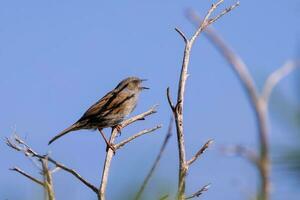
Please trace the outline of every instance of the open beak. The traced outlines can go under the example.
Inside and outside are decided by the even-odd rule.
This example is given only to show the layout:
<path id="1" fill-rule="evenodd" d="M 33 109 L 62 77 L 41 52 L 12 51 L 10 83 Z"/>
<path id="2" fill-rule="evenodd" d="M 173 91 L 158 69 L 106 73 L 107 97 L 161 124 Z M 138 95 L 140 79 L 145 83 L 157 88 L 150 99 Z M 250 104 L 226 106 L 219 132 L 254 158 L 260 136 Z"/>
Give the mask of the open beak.
<path id="1" fill-rule="evenodd" d="M 146 87 L 142 87 L 144 86 L 140 87 L 141 90 L 149 89 L 151 88 Z M 140 79 L 141 82 L 147 81 L 147 79 Z"/>

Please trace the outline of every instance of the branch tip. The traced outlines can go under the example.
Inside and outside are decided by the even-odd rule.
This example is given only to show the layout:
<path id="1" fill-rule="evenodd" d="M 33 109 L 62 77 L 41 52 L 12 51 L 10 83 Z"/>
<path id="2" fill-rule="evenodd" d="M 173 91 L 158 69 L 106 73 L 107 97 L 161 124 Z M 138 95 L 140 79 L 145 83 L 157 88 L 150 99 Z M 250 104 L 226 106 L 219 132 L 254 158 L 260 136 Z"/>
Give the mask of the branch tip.
<path id="1" fill-rule="evenodd" d="M 184 31 L 182 31 L 178 28 L 176 26 L 175 30 L 183 39 L 186 44 L 187 44 L 189 40 L 188 39 L 183 32 Z"/>
<path id="2" fill-rule="evenodd" d="M 269 99 L 274 88 L 282 79 L 288 75 L 294 70 L 298 67 L 297 63 L 293 61 L 287 61 L 283 66 L 276 70 L 270 75 L 269 76 L 266 81 L 261 96 L 265 103 L 268 103 Z"/>
<path id="3" fill-rule="evenodd" d="M 191 199 L 197 197 L 198 197 L 204 193 L 204 192 L 208 191 L 208 190 L 211 186 L 210 182 L 209 184 L 208 184 L 204 186 L 199 190 L 190 196 L 184 199 Z"/>
<path id="4" fill-rule="evenodd" d="M 188 162 L 187 160 L 187 165 L 189 166 L 195 162 L 206 150 L 207 149 L 208 149 L 210 145 L 215 141 L 211 139 L 207 141 L 196 153 Z"/>
<path id="5" fill-rule="evenodd" d="M 116 150 L 117 150 L 133 140 L 145 134 L 147 134 L 153 132 L 158 129 L 162 127 L 162 125 L 158 125 L 154 127 L 149 129 L 145 129 L 130 137 L 122 141 L 114 146 Z"/>
<path id="6" fill-rule="evenodd" d="M 170 92 L 170 88 L 168 86 L 167 91 L 167 99 L 170 107 L 173 113 L 175 112 L 175 108 L 171 98 Z"/>
<path id="7" fill-rule="evenodd" d="M 37 179 L 25 172 L 19 168 L 17 167 L 12 167 L 14 168 L 10 168 L 9 170 L 14 171 L 24 176 L 34 182 L 44 187 L 44 183 L 41 181 Z"/>
<path id="8" fill-rule="evenodd" d="M 39 160 L 39 161 L 46 160 L 46 159 L 57 167 L 58 167 L 67 172 L 71 174 L 85 185 L 91 189 L 96 193 L 98 192 L 98 191 L 97 187 L 90 183 L 86 180 L 79 174 L 74 170 L 65 166 L 57 161 L 53 159 L 46 154 L 47 155 L 43 155 L 39 154 L 33 150 L 30 146 L 26 144 L 26 142 L 22 140 L 19 136 L 15 135 L 14 134 L 13 139 L 9 140 L 10 139 L 7 140 L 9 145 L 8 146 L 14 149 L 23 153 L 26 157 L 35 158 Z M 18 172 L 24 175 L 27 174 L 18 168 L 11 168 L 15 170 L 14 171 L 18 170 Z M 17 143 L 13 143 L 13 141 L 15 142 Z M 29 177 L 28 178 L 31 176 L 29 175 L 28 174 Z"/>

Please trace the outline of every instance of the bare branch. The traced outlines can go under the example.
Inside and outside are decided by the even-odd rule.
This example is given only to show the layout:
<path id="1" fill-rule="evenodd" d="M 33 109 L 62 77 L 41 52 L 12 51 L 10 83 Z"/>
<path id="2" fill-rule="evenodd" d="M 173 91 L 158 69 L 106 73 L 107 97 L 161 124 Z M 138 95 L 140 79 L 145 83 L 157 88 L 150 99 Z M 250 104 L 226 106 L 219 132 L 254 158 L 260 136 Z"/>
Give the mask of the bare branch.
<path id="1" fill-rule="evenodd" d="M 168 130 L 162 145 L 158 154 L 149 172 L 143 182 L 143 183 L 140 188 L 135 198 L 135 200 L 137 200 L 141 199 L 142 194 L 147 184 L 154 172 L 156 168 L 157 167 L 160 160 L 165 149 L 170 138 L 172 134 L 172 132 L 173 118 L 171 117 L 169 124 Z"/>
<path id="2" fill-rule="evenodd" d="M 188 67 L 190 60 L 190 53 L 194 43 L 200 34 L 206 27 L 214 22 L 225 14 L 232 10 L 235 6 L 230 7 L 231 9 L 226 10 L 216 17 L 217 18 L 210 19 L 210 17 L 213 12 L 224 0 L 219 0 L 211 6 L 203 20 L 189 41 L 184 36 L 181 36 L 186 39 L 184 52 L 179 82 L 178 89 L 177 101 L 174 114 L 176 124 L 177 136 L 178 147 L 179 157 L 179 173 L 178 188 L 177 199 L 181 200 L 185 199 L 184 195 L 185 191 L 185 179 L 187 174 L 188 166 L 186 160 L 186 156 L 184 140 L 183 115 L 184 97 L 186 85 L 186 81 L 188 76 Z M 182 35 L 184 35 L 182 31 L 178 31 L 177 28 L 177 32 Z"/>
<path id="3" fill-rule="evenodd" d="M 215 31 L 211 28 L 205 30 L 206 35 L 210 40 L 224 56 L 229 63 L 230 64 L 240 80 L 250 100 L 251 105 L 255 112 L 258 128 L 259 134 L 259 150 L 260 154 L 258 159 L 259 161 L 259 168 L 261 184 L 260 188 L 260 192 L 262 195 L 262 199 L 268 200 L 270 192 L 270 164 L 271 166 L 269 155 L 268 127 L 267 116 L 267 105 L 263 98 L 259 95 L 252 77 L 249 72 L 247 67 L 241 58 L 235 53 L 231 49 Z M 199 21 L 199 17 L 194 14 L 190 12 L 188 16 L 194 22 Z"/>
<path id="4" fill-rule="evenodd" d="M 189 41 L 185 35 L 179 28 L 175 28 L 175 30 L 178 34 L 179 32 L 179 34 L 183 39 L 185 43 L 188 43 Z"/>
<path id="5" fill-rule="evenodd" d="M 145 129 L 123 141 L 115 145 L 115 148 L 116 150 L 122 147 L 133 140 L 145 134 L 153 132 L 158 129 L 162 127 L 162 125 L 156 125 L 158 126 L 149 129 Z"/>
<path id="6" fill-rule="evenodd" d="M 208 191 L 208 190 L 211 185 L 212 184 L 208 184 L 204 186 L 199 190 L 190 196 L 184 199 L 191 199 L 197 197 L 198 197 L 204 193 L 204 192 Z"/>
<path id="7" fill-rule="evenodd" d="M 205 28 L 230 11 L 237 6 L 231 6 L 232 9 L 228 9 L 228 11 L 226 12 L 219 16 L 218 15 L 216 19 L 209 20 L 209 18 L 213 12 L 224 0 L 218 0 L 217 3 L 213 4 L 212 5 L 210 9 L 208 11 L 204 19 L 192 37 L 186 44 L 184 55 L 182 68 L 181 73 L 179 84 L 183 86 L 179 86 L 178 99 L 178 101 L 181 101 L 183 105 L 183 98 L 184 94 L 185 84 L 187 77 L 187 67 L 189 63 L 190 52 L 194 42 L 195 42 L 196 39 Z M 182 33 L 182 31 L 179 31 L 179 33 Z M 175 30 L 178 31 L 178 29 Z"/>
<path id="8" fill-rule="evenodd" d="M 17 167 L 13 167 L 15 168 L 11 168 L 10 170 L 15 171 L 29 179 L 38 184 L 42 186 L 43 187 L 44 187 L 44 183 L 41 181 L 33 177 L 19 168 Z"/>
<path id="9" fill-rule="evenodd" d="M 6 139 L 6 144 L 11 148 L 15 149 L 17 151 L 23 152 L 25 156 L 36 157 L 37 157 L 38 154 L 34 151 L 22 140 L 21 139 L 18 135 L 14 135 L 11 139 L 7 138 Z"/>
<path id="10" fill-rule="evenodd" d="M 272 83 L 267 80 L 262 96 L 260 96 L 257 90 L 253 79 L 246 65 L 240 57 L 235 53 L 231 49 L 217 33 L 211 28 L 207 28 L 205 33 L 208 38 L 217 48 L 221 52 L 232 67 L 235 72 L 240 80 L 249 98 L 251 105 L 255 112 L 259 133 L 259 150 L 260 154 L 256 160 L 251 156 L 247 154 L 248 160 L 252 160 L 251 162 L 255 163 L 259 162 L 260 163 L 255 165 L 259 167 L 261 184 L 260 189 L 260 193 L 262 194 L 262 198 L 268 200 L 270 192 L 270 167 L 271 165 L 269 155 L 268 125 L 267 116 L 268 99 L 271 93 L 272 87 L 273 89 Z M 191 10 L 188 14 L 188 18 L 196 24 L 198 24 L 200 20 L 198 16 Z M 272 84 L 267 84 L 267 82 Z"/>
<path id="11" fill-rule="evenodd" d="M 205 35 L 226 59 L 226 60 L 230 65 L 234 71 L 241 82 L 246 91 L 246 93 L 249 97 L 252 108 L 256 110 L 256 105 L 258 101 L 258 97 L 259 97 L 254 81 L 251 75 L 248 70 L 248 68 L 242 58 L 231 49 L 226 43 L 223 39 L 212 27 L 208 27 L 205 31 Z M 199 22 L 201 22 L 201 20 L 199 16 L 191 9 L 187 11 L 186 15 L 189 20 L 196 26 L 198 26 Z"/>
<path id="12" fill-rule="evenodd" d="M 232 67 L 236 73 L 246 91 L 246 92 L 249 97 L 251 105 L 255 111 L 257 123 L 258 124 L 260 148 L 259 166 L 259 170 L 261 174 L 261 192 L 263 195 L 263 199 L 269 199 L 270 183 L 269 177 L 270 171 L 269 147 L 268 142 L 267 106 L 264 100 L 260 97 L 258 93 L 252 77 L 249 72 L 247 67 L 240 57 L 229 48 L 227 44 L 223 40 L 212 28 L 208 28 L 210 29 L 206 29 L 206 35 L 217 48 L 221 52 Z M 193 22 L 199 21 L 199 17 L 198 17 L 191 11 L 188 16 Z"/>
<path id="13" fill-rule="evenodd" d="M 51 170 L 51 174 L 55 173 L 60 170 L 62 169 L 56 166 L 55 168 Z"/>
<path id="14" fill-rule="evenodd" d="M 55 196 L 54 191 L 52 177 L 51 171 L 49 170 L 48 163 L 48 159 L 46 155 L 45 159 L 40 159 L 40 160 L 42 164 L 44 180 L 45 191 L 48 197 L 48 200 L 55 200 Z"/>
<path id="15" fill-rule="evenodd" d="M 102 175 L 100 186 L 98 192 L 98 199 L 103 200 L 105 200 L 105 194 L 107 185 L 111 162 L 114 154 L 113 150 L 110 149 L 112 148 L 109 148 L 106 154 Z M 134 122 L 145 118 L 145 117 L 150 115 L 156 113 L 156 107 L 158 106 L 153 106 L 152 108 L 145 112 L 126 120 L 121 123 L 121 126 L 124 127 Z M 109 142 L 112 144 L 114 143 L 116 136 L 117 138 L 118 133 L 117 129 L 112 129 L 112 131 Z"/>
<path id="16" fill-rule="evenodd" d="M 10 139 L 6 137 L 5 140 L 6 145 L 11 148 L 17 151 L 21 151 L 21 149 L 13 143 L 12 143 Z"/>
<path id="17" fill-rule="evenodd" d="M 210 8 L 205 16 L 204 20 L 200 23 L 200 26 L 199 26 L 191 39 L 191 43 L 194 43 L 195 40 L 199 35 L 209 24 L 209 18 L 214 10 L 223 2 L 223 0 L 219 0 L 216 4 L 212 4 L 211 8 Z"/>
<path id="18" fill-rule="evenodd" d="M 208 140 L 199 150 L 188 162 L 187 160 L 187 165 L 189 166 L 195 162 L 204 152 L 213 142 L 213 140 Z"/>
<path id="19" fill-rule="evenodd" d="M 68 172 L 78 179 L 84 184 L 95 192 L 97 193 L 97 187 L 90 183 L 86 180 L 79 174 L 74 170 L 65 166 L 62 164 L 53 159 L 47 155 L 41 155 L 34 151 L 33 149 L 17 136 L 16 135 L 11 139 L 6 138 L 6 144 L 10 147 L 18 151 L 23 152 L 25 156 L 34 157 L 40 159 L 46 159 L 47 156 L 48 161 L 55 165 L 55 166 L 60 168 Z"/>
<path id="20" fill-rule="evenodd" d="M 48 161 L 55 165 L 55 166 L 60 168 L 65 171 L 71 174 L 85 185 L 89 188 L 96 193 L 98 192 L 98 190 L 96 186 L 95 186 L 89 182 L 78 173 L 74 170 L 65 166 L 64 164 L 60 163 L 59 162 L 55 160 L 50 157 L 48 157 Z"/>
<path id="21" fill-rule="evenodd" d="M 204 19 L 201 23 L 199 27 L 189 42 L 194 43 L 195 40 L 198 35 L 211 24 L 215 22 L 219 19 L 226 14 L 231 11 L 239 5 L 239 2 L 237 2 L 237 3 L 222 11 L 220 14 L 213 18 L 210 18 L 211 15 L 221 3 L 223 3 L 224 0 L 220 0 L 214 4 L 213 3 L 211 7 L 208 11 Z"/>
<path id="22" fill-rule="evenodd" d="M 175 113 L 175 108 L 171 98 L 170 92 L 170 88 L 168 86 L 167 91 L 167 99 L 170 107 L 173 113 L 174 111 Z"/>
<path id="23" fill-rule="evenodd" d="M 236 8 L 236 7 L 240 5 L 240 3 L 238 0 L 235 4 L 229 7 L 224 10 L 218 15 L 215 17 L 208 20 L 208 24 L 214 23 L 216 21 L 224 15 Z"/>
<path id="24" fill-rule="evenodd" d="M 292 61 L 288 61 L 280 68 L 275 71 L 270 75 L 269 76 L 266 81 L 262 92 L 262 97 L 263 99 L 266 103 L 269 102 L 269 99 L 273 89 L 279 82 L 281 80 L 294 70 L 297 66 L 297 64 L 296 63 Z"/>
<path id="25" fill-rule="evenodd" d="M 135 116 L 128 119 L 122 122 L 121 125 L 123 128 L 139 120 L 144 120 L 145 117 L 155 113 L 157 112 L 156 109 L 158 106 L 159 105 L 155 105 L 153 106 L 147 111 Z"/>

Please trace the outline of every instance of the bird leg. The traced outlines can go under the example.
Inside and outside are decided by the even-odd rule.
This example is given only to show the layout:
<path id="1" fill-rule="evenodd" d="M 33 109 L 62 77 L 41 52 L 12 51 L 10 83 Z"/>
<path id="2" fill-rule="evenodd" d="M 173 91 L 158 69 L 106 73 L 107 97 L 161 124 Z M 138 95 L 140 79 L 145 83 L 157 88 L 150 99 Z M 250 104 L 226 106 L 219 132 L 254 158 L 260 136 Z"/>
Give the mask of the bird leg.
<path id="1" fill-rule="evenodd" d="M 113 127 L 114 128 L 118 131 L 118 133 L 119 135 L 117 136 L 121 136 L 121 132 L 122 128 L 123 128 L 121 124 L 118 124 Z"/>
<path id="2" fill-rule="evenodd" d="M 109 142 L 105 136 L 105 135 L 102 130 L 103 129 L 99 128 L 98 129 L 101 134 L 107 145 L 106 151 L 108 151 L 109 147 L 114 153 L 114 155 L 116 150 L 114 146 L 114 145 Z"/>

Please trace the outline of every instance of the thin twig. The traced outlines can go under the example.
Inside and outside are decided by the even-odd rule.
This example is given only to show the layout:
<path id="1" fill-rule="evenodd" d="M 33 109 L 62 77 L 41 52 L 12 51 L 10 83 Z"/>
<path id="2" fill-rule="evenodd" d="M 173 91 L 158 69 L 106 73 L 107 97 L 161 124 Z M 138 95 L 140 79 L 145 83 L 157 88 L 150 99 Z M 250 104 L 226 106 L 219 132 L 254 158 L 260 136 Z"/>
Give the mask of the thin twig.
<path id="1" fill-rule="evenodd" d="M 213 23 L 223 16 L 224 15 L 226 14 L 237 7 L 238 5 L 239 7 L 240 3 L 239 1 L 237 2 L 233 5 L 227 8 L 220 13 L 220 14 L 215 17 L 211 19 L 209 19 L 209 24 Z"/>
<path id="2" fill-rule="evenodd" d="M 186 44 L 188 41 L 188 39 L 185 35 L 179 28 L 175 28 L 175 30 L 178 34 L 179 32 L 179 34 L 183 39 Z"/>
<path id="3" fill-rule="evenodd" d="M 248 70 L 248 68 L 242 58 L 237 54 L 230 48 L 216 31 L 211 27 L 207 27 L 207 28 L 204 33 L 207 38 L 216 46 L 219 51 L 226 59 L 241 82 L 242 86 L 246 89 L 246 93 L 249 97 L 251 104 L 254 110 L 255 109 L 255 105 L 257 101 L 258 97 L 258 93 L 253 79 L 251 75 Z M 187 18 L 196 26 L 201 22 L 201 20 L 199 16 L 193 10 L 189 9 L 186 13 Z"/>
<path id="4" fill-rule="evenodd" d="M 151 168 L 143 182 L 137 194 L 136 195 L 135 200 L 140 200 L 143 193 L 146 186 L 154 172 L 163 154 L 169 140 L 172 134 L 172 132 L 173 118 L 171 117 L 169 124 L 168 130 L 166 135 L 159 152 Z"/>
<path id="5" fill-rule="evenodd" d="M 153 106 L 147 111 L 135 116 L 128 119 L 122 122 L 121 124 L 123 128 L 139 120 L 145 120 L 145 116 L 146 117 L 157 112 L 156 110 L 158 106 L 159 105 L 155 105 Z"/>
<path id="6" fill-rule="evenodd" d="M 193 194 L 185 198 L 186 199 L 191 199 L 197 197 L 198 197 L 204 193 L 204 192 L 208 191 L 208 190 L 211 185 L 212 184 L 208 184 L 204 186 L 199 190 Z"/>
<path id="7" fill-rule="evenodd" d="M 15 135 L 13 139 L 10 139 L 6 138 L 6 144 L 10 147 L 18 151 L 19 151 L 23 152 L 25 156 L 35 157 L 39 159 L 45 159 L 47 156 L 48 161 L 55 165 L 55 166 L 60 168 L 65 171 L 70 173 L 71 174 L 76 178 L 81 181 L 81 182 L 92 190 L 96 193 L 98 192 L 98 191 L 97 187 L 90 183 L 85 179 L 78 173 L 74 170 L 65 166 L 61 163 L 53 159 L 47 155 L 41 155 L 36 152 L 30 147 L 22 140 L 17 136 Z M 18 145 L 19 143 L 19 147 Z"/>
<path id="8" fill-rule="evenodd" d="M 266 85 L 267 89 L 264 89 L 262 97 L 257 90 L 253 79 L 246 65 L 241 58 L 235 53 L 231 49 L 217 33 L 211 28 L 205 30 L 206 35 L 211 42 L 215 45 L 220 52 L 226 59 L 229 63 L 244 87 L 249 98 L 251 105 L 255 112 L 259 135 L 259 151 L 260 151 L 258 159 L 252 157 L 247 154 L 243 154 L 246 156 L 254 163 L 260 163 L 255 165 L 259 167 L 261 185 L 260 186 L 260 194 L 262 199 L 266 200 L 270 199 L 270 169 L 271 165 L 269 155 L 268 124 L 267 117 L 268 99 L 271 92 L 270 92 L 273 86 L 267 83 L 271 83 L 268 80 Z M 194 12 L 190 11 L 188 14 L 188 18 L 196 24 L 198 24 L 200 20 L 198 16 Z"/>
<path id="9" fill-rule="evenodd" d="M 195 40 L 197 36 L 198 37 L 203 30 L 204 30 L 211 24 L 215 22 L 226 14 L 233 10 L 234 9 L 238 6 L 239 6 L 239 1 L 237 2 L 233 5 L 228 8 L 226 8 L 219 14 L 216 17 L 210 18 L 211 14 L 219 7 L 224 0 L 220 0 L 214 4 L 213 3 L 211 7 L 208 11 L 202 22 L 201 22 L 199 27 L 193 36 L 190 41 L 192 44 Z"/>
<path id="10" fill-rule="evenodd" d="M 207 26 L 213 23 L 225 14 L 229 12 L 236 7 L 237 4 L 221 12 L 221 14 L 214 18 L 210 19 L 211 15 L 215 10 L 224 0 L 219 0 L 211 6 L 203 20 L 198 27 L 191 38 L 192 39 L 188 39 L 182 31 L 178 29 L 175 29 L 184 40 L 185 46 L 182 64 L 179 82 L 178 88 L 177 101 L 176 106 L 174 111 L 170 98 L 169 92 L 167 90 L 167 97 L 175 118 L 177 134 L 178 149 L 179 155 L 179 175 L 177 197 L 180 200 L 185 199 L 185 181 L 187 173 L 188 167 L 186 159 L 186 156 L 184 140 L 183 115 L 184 95 L 185 94 L 186 82 L 188 75 L 187 70 L 188 72 L 188 67 L 190 59 L 190 53 L 194 43 L 202 31 L 207 28 Z"/>
<path id="11" fill-rule="evenodd" d="M 108 179 L 112 158 L 114 154 L 113 150 L 110 149 L 112 148 L 109 148 L 106 154 L 105 160 L 103 168 L 101 181 L 97 196 L 99 200 L 105 200 L 105 196 Z M 121 123 L 121 125 L 123 128 L 134 122 L 145 118 L 145 117 L 150 115 L 156 113 L 156 107 L 158 106 L 153 106 L 152 108 L 145 112 L 126 120 Z M 112 144 L 114 143 L 116 136 L 117 138 L 118 133 L 117 129 L 112 129 L 112 131 L 109 142 Z"/>
<path id="12" fill-rule="evenodd" d="M 44 187 L 44 183 L 36 178 L 33 177 L 19 168 L 17 167 L 13 167 L 15 168 L 11 168 L 10 170 L 15 171 L 29 179 L 38 184 L 42 186 L 43 187 Z"/>
<path id="13" fill-rule="evenodd" d="M 170 89 L 168 86 L 167 91 L 167 99 L 170 107 L 173 113 L 174 111 L 175 113 L 175 107 L 172 101 L 172 99 L 170 93 Z"/>
<path id="14" fill-rule="evenodd" d="M 52 175 L 53 174 L 62 169 L 60 168 L 56 166 L 57 167 L 53 167 L 55 168 L 51 170 Z"/>
<path id="15" fill-rule="evenodd" d="M 55 165 L 55 166 L 60 168 L 65 171 L 71 174 L 85 185 L 89 188 L 96 193 L 98 192 L 98 190 L 96 186 L 95 186 L 80 175 L 79 173 L 72 169 L 67 167 L 63 164 L 55 160 L 50 157 L 48 157 L 49 162 L 50 162 Z"/>
<path id="16" fill-rule="evenodd" d="M 292 61 L 288 61 L 280 68 L 275 71 L 270 75 L 268 77 L 264 85 L 264 87 L 262 91 L 262 95 L 261 95 L 265 102 L 269 102 L 269 99 L 273 89 L 278 83 L 281 80 L 294 70 L 297 66 L 297 64 L 296 63 Z"/>
<path id="17" fill-rule="evenodd" d="M 213 140 L 208 140 L 198 151 L 188 162 L 187 160 L 187 165 L 189 166 L 195 162 L 204 152 L 208 147 L 209 149 L 209 147 L 213 142 Z"/>
<path id="18" fill-rule="evenodd" d="M 38 154 L 28 145 L 19 137 L 16 134 L 12 139 L 6 138 L 6 144 L 11 148 L 22 153 L 31 160 L 39 167 L 36 163 L 35 163 L 33 158 L 37 158 L 40 163 L 41 161 L 42 169 L 42 173 L 44 178 L 43 182 L 31 176 L 18 168 L 15 168 L 11 169 L 23 175 L 28 178 L 34 182 L 39 184 L 43 186 L 45 193 L 46 199 L 51 200 L 55 200 L 54 190 L 53 187 L 52 176 L 51 172 L 48 167 L 48 163 L 47 156 L 42 156 Z"/>
<path id="19" fill-rule="evenodd" d="M 104 166 L 101 185 L 99 189 L 95 186 L 89 182 L 73 169 L 69 168 L 48 156 L 48 161 L 54 164 L 54 165 L 71 174 L 79 180 L 85 185 L 89 188 L 96 193 L 99 199 L 103 200 L 106 198 L 104 197 L 107 181 L 109 168 L 110 166 L 111 159 L 113 155 L 113 150 L 109 149 L 106 156 L 106 160 Z M 45 159 L 46 155 L 41 155 L 36 152 L 31 148 L 22 140 L 17 136 L 15 136 L 14 139 L 15 143 L 10 140 L 11 139 L 6 138 L 6 144 L 10 147 L 18 151 L 22 151 L 23 152 L 25 156 L 35 157 L 41 159 Z M 121 125 L 123 128 L 139 120 L 143 120 L 145 117 L 150 115 L 154 113 L 156 113 L 156 109 L 157 105 L 156 105 L 152 107 L 152 108 L 145 112 L 141 114 L 135 116 L 122 122 Z M 113 143 L 113 142 L 116 137 L 118 133 L 116 129 L 114 129 L 112 134 L 111 137 L 110 142 Z"/>
<path id="20" fill-rule="evenodd" d="M 145 134 L 147 134 L 153 132 L 158 129 L 162 127 L 162 125 L 158 125 L 154 127 L 149 129 L 145 129 L 134 135 L 130 137 L 115 145 L 114 146 L 116 150 L 120 149 L 122 147 L 133 140 Z"/>

